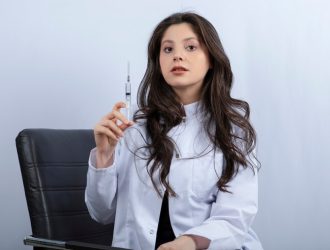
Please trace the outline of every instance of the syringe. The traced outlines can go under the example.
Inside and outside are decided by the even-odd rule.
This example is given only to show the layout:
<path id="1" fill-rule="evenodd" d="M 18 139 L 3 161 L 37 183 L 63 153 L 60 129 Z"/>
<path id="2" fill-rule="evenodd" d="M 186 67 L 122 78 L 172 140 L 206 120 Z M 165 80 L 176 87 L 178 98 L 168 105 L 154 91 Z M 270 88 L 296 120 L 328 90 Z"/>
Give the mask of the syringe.
<path id="1" fill-rule="evenodd" d="M 131 92 L 130 75 L 130 65 L 128 61 L 128 65 L 127 72 L 128 72 L 127 77 L 127 81 L 125 85 L 125 91 L 126 107 L 126 118 L 130 120 L 131 119 L 130 115 L 131 105 Z"/>

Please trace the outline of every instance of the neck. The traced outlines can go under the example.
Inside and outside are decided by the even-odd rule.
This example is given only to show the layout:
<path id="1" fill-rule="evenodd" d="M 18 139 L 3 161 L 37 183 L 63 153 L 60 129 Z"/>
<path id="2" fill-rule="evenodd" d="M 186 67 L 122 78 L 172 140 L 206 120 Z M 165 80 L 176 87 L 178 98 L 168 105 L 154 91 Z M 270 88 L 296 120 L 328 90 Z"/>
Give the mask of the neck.
<path id="1" fill-rule="evenodd" d="M 179 99 L 180 103 L 184 104 L 182 105 L 186 105 L 199 101 L 200 99 L 200 95 L 196 93 L 188 93 L 185 91 L 175 90 L 175 92 Z"/>

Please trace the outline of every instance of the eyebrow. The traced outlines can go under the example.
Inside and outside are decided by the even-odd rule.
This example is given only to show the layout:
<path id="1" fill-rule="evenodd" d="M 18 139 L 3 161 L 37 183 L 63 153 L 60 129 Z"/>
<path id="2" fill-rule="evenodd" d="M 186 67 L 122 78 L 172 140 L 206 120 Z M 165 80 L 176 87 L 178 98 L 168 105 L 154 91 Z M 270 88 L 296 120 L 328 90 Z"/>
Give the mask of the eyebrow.
<path id="1" fill-rule="evenodd" d="M 195 37 L 189 37 L 182 40 L 185 41 L 192 40 L 193 39 L 198 41 L 199 40 Z M 163 40 L 161 44 L 166 43 L 166 42 L 169 43 L 174 43 L 174 41 L 172 40 L 164 40 L 164 42 Z"/>

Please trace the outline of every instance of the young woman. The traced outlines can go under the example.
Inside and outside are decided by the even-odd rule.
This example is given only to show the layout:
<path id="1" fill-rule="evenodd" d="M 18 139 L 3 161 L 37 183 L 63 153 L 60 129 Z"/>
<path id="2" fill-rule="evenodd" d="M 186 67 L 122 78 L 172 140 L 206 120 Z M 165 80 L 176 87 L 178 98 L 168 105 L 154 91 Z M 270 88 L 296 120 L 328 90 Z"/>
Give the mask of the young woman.
<path id="1" fill-rule="evenodd" d="M 139 89 L 139 108 L 134 116 L 134 122 L 127 119 L 119 110 L 126 105 L 120 101 L 94 128 L 96 147 L 91 153 L 87 178 L 86 201 L 91 216 L 97 221 L 104 223 L 115 222 L 113 246 L 141 250 L 166 249 L 183 250 L 206 249 L 249 249 L 258 250 L 262 249 L 260 242 L 250 227 L 257 211 L 257 167 L 253 152 L 255 145 L 256 135 L 249 121 L 249 106 L 246 102 L 232 98 L 230 92 L 232 85 L 232 74 L 229 61 L 224 51 L 216 31 L 209 21 L 195 13 L 176 13 L 163 20 L 155 29 L 149 42 L 147 69 Z"/>

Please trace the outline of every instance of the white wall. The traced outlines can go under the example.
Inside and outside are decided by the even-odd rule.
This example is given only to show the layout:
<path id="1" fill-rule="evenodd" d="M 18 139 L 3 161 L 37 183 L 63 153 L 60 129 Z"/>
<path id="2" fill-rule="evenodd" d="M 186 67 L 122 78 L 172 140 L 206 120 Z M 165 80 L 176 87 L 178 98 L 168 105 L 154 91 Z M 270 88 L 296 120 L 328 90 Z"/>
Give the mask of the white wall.
<path id="1" fill-rule="evenodd" d="M 17 134 L 22 129 L 35 127 L 58 128 L 91 128 L 103 114 L 109 111 L 114 103 L 122 99 L 128 59 L 131 64 L 131 76 L 134 94 L 146 67 L 146 45 L 150 34 L 155 25 L 167 15 L 179 10 L 194 10 L 208 18 L 218 30 L 231 61 L 235 75 L 234 96 L 246 99 L 251 103 L 253 120 L 259 137 L 258 155 L 262 163 L 260 174 L 260 209 L 254 226 L 267 250 L 289 249 L 312 250 L 329 249 L 330 241 L 328 235 L 330 196 L 330 190 L 326 185 L 330 175 L 328 159 L 330 134 L 326 124 L 330 124 L 330 46 L 330 2 L 324 0 L 266 1 L 258 0 L 242 1 L 196 1 L 150 1 L 48 0 L 0 0 L 0 115 L 1 119 L 0 142 L 1 161 L 0 174 L 0 248 L 9 250 L 30 249 L 22 245 L 22 238 L 31 231 L 14 141 Z"/>

